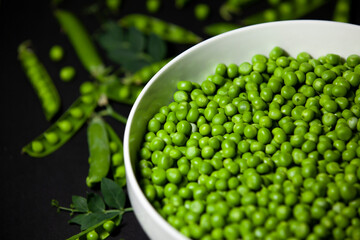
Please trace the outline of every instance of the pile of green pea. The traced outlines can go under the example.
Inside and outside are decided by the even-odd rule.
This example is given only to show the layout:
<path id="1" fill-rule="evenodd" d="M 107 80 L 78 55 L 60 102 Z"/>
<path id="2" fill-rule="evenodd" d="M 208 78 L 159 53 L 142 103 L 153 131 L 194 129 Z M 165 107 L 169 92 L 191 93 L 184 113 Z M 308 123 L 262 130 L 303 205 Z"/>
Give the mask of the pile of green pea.
<path id="1" fill-rule="evenodd" d="M 338 55 L 331 53 L 316 59 L 306 52 L 301 52 L 295 57 L 288 56 L 282 48 L 274 47 L 267 56 L 260 54 L 254 55 L 250 61 L 239 64 L 218 64 L 213 74 L 209 76 L 200 84 L 187 81 L 178 82 L 173 102 L 163 107 L 149 120 L 146 133 L 139 153 L 138 178 L 145 195 L 155 208 L 170 224 L 184 235 L 193 239 L 305 239 L 309 240 L 324 239 L 360 239 L 360 88 L 360 55 L 353 54 L 344 59 Z"/>

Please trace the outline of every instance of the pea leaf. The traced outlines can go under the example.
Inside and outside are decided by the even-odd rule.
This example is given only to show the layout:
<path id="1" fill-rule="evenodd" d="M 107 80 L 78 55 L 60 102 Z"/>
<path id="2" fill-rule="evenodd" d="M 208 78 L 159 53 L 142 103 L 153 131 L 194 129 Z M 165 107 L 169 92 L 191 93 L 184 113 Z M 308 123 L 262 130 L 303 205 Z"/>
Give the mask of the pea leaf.
<path id="1" fill-rule="evenodd" d="M 105 49 L 107 51 L 111 51 L 116 48 L 124 41 L 126 36 L 125 35 L 124 31 L 118 25 L 112 21 L 110 21 L 105 23 L 102 27 L 104 31 L 100 33 L 95 36 L 97 40 L 101 47 Z"/>
<path id="2" fill-rule="evenodd" d="M 129 29 L 128 36 L 128 40 L 130 44 L 130 48 L 135 51 L 138 52 L 144 50 L 145 44 L 145 39 L 143 35 L 140 31 L 133 27 Z"/>
<path id="3" fill-rule="evenodd" d="M 79 196 L 74 195 L 73 197 L 72 195 L 72 202 L 73 204 L 75 209 L 81 212 L 88 212 L 89 208 L 88 210 L 87 200 L 86 198 Z"/>
<path id="4" fill-rule="evenodd" d="M 83 213 L 85 214 L 79 214 L 74 217 L 67 222 L 71 223 L 81 225 L 84 223 L 86 223 L 87 220 L 85 219 L 88 217 L 88 213 Z"/>
<path id="5" fill-rule="evenodd" d="M 125 194 L 120 186 L 113 181 L 107 178 L 103 178 L 101 182 L 101 192 L 103 196 L 105 203 L 110 207 L 118 209 L 122 209 L 124 207 L 125 203 Z"/>
<path id="6" fill-rule="evenodd" d="M 130 61 L 128 61 L 123 63 L 123 67 L 127 70 L 131 72 L 135 72 L 150 64 L 149 60 L 143 59 L 134 59 Z"/>
<path id="7" fill-rule="evenodd" d="M 105 204 L 101 196 L 97 194 L 93 193 L 89 193 L 87 197 L 87 204 L 90 211 L 94 213 L 101 213 L 105 211 Z"/>
<path id="8" fill-rule="evenodd" d="M 126 62 L 134 60 L 137 58 L 137 54 L 130 49 L 117 47 L 119 48 L 116 48 L 114 49 L 110 52 L 108 52 L 108 57 L 113 61 L 121 64 L 125 64 Z"/>
<path id="9" fill-rule="evenodd" d="M 153 34 L 151 34 L 148 39 L 148 52 L 151 57 L 152 57 L 154 62 L 159 61 L 165 58 L 166 54 L 166 45 L 164 41 L 160 39 L 157 35 Z"/>

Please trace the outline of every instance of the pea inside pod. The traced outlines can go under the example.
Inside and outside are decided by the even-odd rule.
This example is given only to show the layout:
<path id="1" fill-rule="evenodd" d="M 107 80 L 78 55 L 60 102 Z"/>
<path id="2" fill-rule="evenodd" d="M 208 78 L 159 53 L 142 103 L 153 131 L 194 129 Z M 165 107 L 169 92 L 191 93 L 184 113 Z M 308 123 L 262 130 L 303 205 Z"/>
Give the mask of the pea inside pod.
<path id="1" fill-rule="evenodd" d="M 22 152 L 27 154 L 33 157 L 44 157 L 52 153 L 58 149 L 64 144 L 81 128 L 88 118 L 93 112 L 97 105 L 98 97 L 99 95 L 97 91 L 84 95 L 80 96 L 55 123 L 54 123 L 43 133 L 37 137 L 25 146 L 23 147 Z"/>
<path id="2" fill-rule="evenodd" d="M 121 140 L 117 134 L 114 130 L 109 124 L 105 123 L 106 128 L 110 142 L 109 142 L 111 154 L 111 165 L 112 173 L 114 181 L 122 187 L 126 185 L 125 170 L 124 162 L 123 149 L 123 145 Z"/>

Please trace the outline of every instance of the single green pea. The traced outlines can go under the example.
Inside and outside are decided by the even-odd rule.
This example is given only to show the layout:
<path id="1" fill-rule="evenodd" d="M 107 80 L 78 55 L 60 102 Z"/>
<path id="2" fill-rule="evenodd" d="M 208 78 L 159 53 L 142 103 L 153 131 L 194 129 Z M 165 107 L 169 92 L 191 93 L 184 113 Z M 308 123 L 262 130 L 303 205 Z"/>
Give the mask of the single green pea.
<path id="1" fill-rule="evenodd" d="M 60 79 L 64 81 L 64 82 L 68 82 L 74 79 L 76 72 L 75 68 L 71 66 L 66 66 L 61 69 L 59 75 L 60 73 Z"/>
<path id="2" fill-rule="evenodd" d="M 49 52 L 49 56 L 51 60 L 57 62 L 63 59 L 64 53 L 64 52 L 63 48 L 59 45 L 55 45 L 51 47 Z"/>

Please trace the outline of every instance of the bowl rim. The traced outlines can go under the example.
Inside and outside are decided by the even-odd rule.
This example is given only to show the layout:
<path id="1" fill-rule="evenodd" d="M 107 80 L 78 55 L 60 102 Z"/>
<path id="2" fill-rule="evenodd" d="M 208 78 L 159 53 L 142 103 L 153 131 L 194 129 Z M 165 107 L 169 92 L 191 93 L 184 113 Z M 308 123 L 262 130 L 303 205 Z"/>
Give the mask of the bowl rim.
<path id="1" fill-rule="evenodd" d="M 154 220 L 159 222 L 168 228 L 167 230 L 172 232 L 175 234 L 180 232 L 174 228 L 161 216 L 147 199 L 141 189 L 135 174 L 135 170 L 132 166 L 130 156 L 130 147 L 129 143 L 131 126 L 134 118 L 135 113 L 143 97 L 156 79 L 171 66 L 175 64 L 186 55 L 194 50 L 214 41 L 219 41 L 219 39 L 226 38 L 239 32 L 245 32 L 250 30 L 259 29 L 270 26 L 275 25 L 300 24 L 313 24 L 336 25 L 346 28 L 353 28 L 359 30 L 360 26 L 355 24 L 349 23 L 339 22 L 328 20 L 302 19 L 295 20 L 284 20 L 255 24 L 238 28 L 206 39 L 192 46 L 179 54 L 170 61 L 155 74 L 144 87 L 131 108 L 125 128 L 123 141 L 124 143 L 124 160 L 126 172 L 126 178 L 128 182 L 131 182 L 132 190 L 139 199 L 138 199 L 145 207 L 154 218 Z M 186 239 L 185 235 L 183 239 Z"/>

